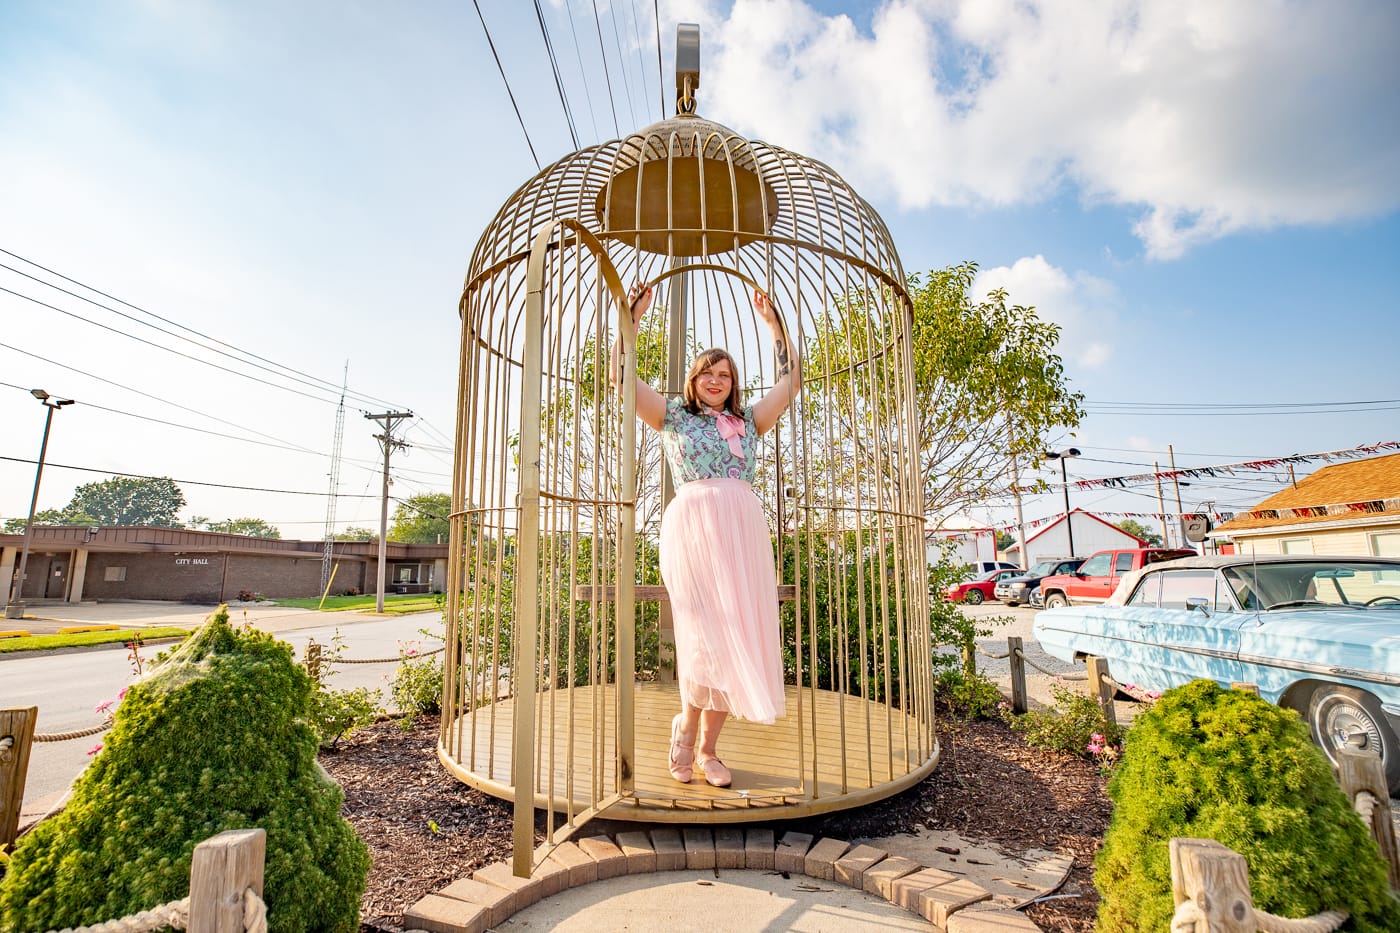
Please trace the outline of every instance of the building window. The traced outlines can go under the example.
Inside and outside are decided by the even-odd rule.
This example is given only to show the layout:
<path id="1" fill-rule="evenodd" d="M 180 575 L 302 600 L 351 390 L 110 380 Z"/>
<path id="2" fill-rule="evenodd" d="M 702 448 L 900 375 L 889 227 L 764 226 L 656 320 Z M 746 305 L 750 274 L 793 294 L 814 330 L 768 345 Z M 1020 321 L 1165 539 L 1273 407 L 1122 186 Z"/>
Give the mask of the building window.
<path id="1" fill-rule="evenodd" d="M 402 564 L 395 567 L 394 582 L 397 584 L 417 584 L 419 580 L 421 565 L 417 564 Z"/>
<path id="2" fill-rule="evenodd" d="M 1299 538 L 1291 538 L 1282 540 L 1281 544 L 1282 554 L 1314 554 L 1312 539 L 1309 537 L 1301 537 Z"/>
<path id="3" fill-rule="evenodd" d="M 1400 532 L 1382 532 L 1369 535 L 1370 548 L 1372 556 L 1396 559 L 1400 559 Z M 1400 584 L 1400 571 L 1382 571 L 1376 574 L 1377 582 Z"/>
<path id="4" fill-rule="evenodd" d="M 126 572 L 127 568 L 124 566 L 107 566 L 104 570 L 104 582 L 124 582 L 126 579 Z"/>

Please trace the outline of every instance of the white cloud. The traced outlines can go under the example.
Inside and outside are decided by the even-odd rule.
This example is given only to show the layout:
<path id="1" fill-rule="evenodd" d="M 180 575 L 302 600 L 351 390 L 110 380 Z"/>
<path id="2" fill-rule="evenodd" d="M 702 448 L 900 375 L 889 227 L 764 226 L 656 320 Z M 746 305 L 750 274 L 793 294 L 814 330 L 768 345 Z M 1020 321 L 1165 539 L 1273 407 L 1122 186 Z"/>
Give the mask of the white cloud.
<path id="1" fill-rule="evenodd" d="M 1034 307 L 1041 318 L 1058 324 L 1062 329 L 1058 350 L 1064 358 L 1085 369 L 1097 368 L 1111 358 L 1116 333 L 1118 292 L 1112 282 L 1084 273 L 1070 274 L 1051 264 L 1041 255 L 1019 258 L 1014 264 L 980 271 L 972 287 L 973 299 L 981 301 L 992 289 L 1003 288 L 1008 293 L 1009 303 Z"/>
<path id="2" fill-rule="evenodd" d="M 701 112 L 747 132 L 828 161 L 862 190 L 890 194 L 906 207 L 1006 205 L 1042 202 L 1071 185 L 1088 201 L 1124 205 L 1142 211 L 1133 229 L 1152 258 L 1173 259 L 1194 245 L 1244 230 L 1373 216 L 1400 207 L 1400 112 L 1393 92 L 1400 78 L 1392 41 L 1400 32 L 1400 5 L 1380 0 L 1219 2 L 1215 0 L 1124 0 L 1106 5 L 1059 0 L 884 0 L 865 34 L 845 15 L 825 16 L 801 0 L 737 0 L 725 15 L 715 3 L 673 12 L 702 23 Z"/>

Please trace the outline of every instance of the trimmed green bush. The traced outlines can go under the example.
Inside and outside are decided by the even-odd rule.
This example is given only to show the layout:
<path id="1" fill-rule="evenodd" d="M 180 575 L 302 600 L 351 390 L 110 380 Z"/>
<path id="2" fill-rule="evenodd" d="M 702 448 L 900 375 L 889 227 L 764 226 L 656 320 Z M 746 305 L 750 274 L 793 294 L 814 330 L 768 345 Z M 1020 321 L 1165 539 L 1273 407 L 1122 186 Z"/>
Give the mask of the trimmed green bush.
<path id="1" fill-rule="evenodd" d="M 1273 705 L 1248 692 L 1223 690 L 1213 682 L 1200 680 L 1169 692 L 1136 719 L 1127 736 L 1124 758 L 1107 786 L 1116 808 L 1096 864 L 1095 884 L 1101 894 L 1097 931 L 1167 931 L 1173 912 L 1168 847 L 1170 837 L 1212 838 L 1246 858 L 1254 906 L 1274 914 L 1299 919 L 1330 908 L 1351 913 L 1350 929 L 1370 933 L 1400 930 L 1400 902 L 1389 894 L 1385 863 L 1335 781 L 1323 753 L 1310 742 L 1307 728 L 1295 713 Z"/>
<path id="2" fill-rule="evenodd" d="M 259 631 L 234 631 L 222 606 L 198 632 L 126 693 L 101 752 L 77 781 L 69 805 L 19 841 L 0 886 L 0 930 L 44 930 L 97 923 L 177 900 L 187 895 L 192 852 L 198 843 L 227 829 L 262 828 L 267 832 L 265 891 L 271 930 L 355 932 L 369 863 L 367 849 L 339 813 L 344 795 L 316 764 L 317 736 L 305 720 L 311 688 L 308 675 L 293 662 L 290 647 Z"/>
<path id="3" fill-rule="evenodd" d="M 1109 721 L 1095 698 L 1055 683 L 1051 688 L 1054 701 L 1049 709 L 1030 709 L 1026 714 L 1012 718 L 1010 728 L 1021 735 L 1028 744 L 1083 757 L 1092 745 L 1111 745 L 1121 741 L 1124 731 L 1114 723 Z"/>

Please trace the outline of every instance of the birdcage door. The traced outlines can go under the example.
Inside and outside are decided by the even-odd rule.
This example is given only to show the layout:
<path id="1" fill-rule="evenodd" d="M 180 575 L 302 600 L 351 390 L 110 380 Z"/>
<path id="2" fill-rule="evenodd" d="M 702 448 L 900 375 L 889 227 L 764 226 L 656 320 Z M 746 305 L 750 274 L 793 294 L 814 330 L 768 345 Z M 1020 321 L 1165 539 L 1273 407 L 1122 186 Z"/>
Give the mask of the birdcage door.
<path id="1" fill-rule="evenodd" d="M 534 857 L 535 807 L 547 809 L 547 849 L 626 796 L 633 786 L 635 644 L 635 385 L 631 376 L 636 338 L 620 278 L 600 242 L 577 222 L 561 218 L 536 233 L 528 260 L 519 417 L 519 522 L 515 579 L 516 674 L 512 764 L 515 816 L 515 874 L 528 875 Z M 605 375 L 615 324 L 617 380 Z"/>

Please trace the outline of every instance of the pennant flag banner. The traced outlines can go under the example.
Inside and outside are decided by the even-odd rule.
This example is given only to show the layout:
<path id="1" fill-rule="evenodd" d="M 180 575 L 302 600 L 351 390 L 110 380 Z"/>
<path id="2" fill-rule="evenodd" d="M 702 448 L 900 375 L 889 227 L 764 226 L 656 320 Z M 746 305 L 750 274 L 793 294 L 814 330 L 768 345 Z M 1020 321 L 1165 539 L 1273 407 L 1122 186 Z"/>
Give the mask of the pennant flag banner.
<path id="1" fill-rule="evenodd" d="M 1384 499 L 1347 503 L 1294 507 L 1278 509 L 1258 509 L 1243 513 L 1251 518 L 1276 519 L 1311 518 L 1334 516 L 1346 516 L 1358 514 L 1400 512 L 1400 498 L 1388 498 Z"/>
<path id="2" fill-rule="evenodd" d="M 1355 448 L 1217 465 L 1145 473 L 1123 476 L 1076 480 L 1066 483 L 1052 482 L 1041 485 L 1017 487 L 1022 492 L 1036 492 L 1068 486 L 1075 489 L 1108 488 L 1123 488 L 1131 484 L 1181 478 L 1233 476 L 1240 472 L 1268 470 L 1292 464 L 1362 459 L 1381 453 L 1400 451 L 1400 442 L 1385 441 Z"/>
<path id="3" fill-rule="evenodd" d="M 1123 512 L 1077 510 L 1082 514 L 1091 515 L 1101 519 L 1113 517 L 1175 522 L 1181 518 L 1192 517 L 1209 517 L 1213 524 L 1219 524 L 1235 517 L 1236 513 L 1230 512 L 1195 512 L 1173 513 Z M 1051 516 L 1025 521 L 1026 528 L 1037 528 L 1064 520 L 1063 512 Z M 1001 533 L 1013 533 L 1017 527 L 1014 522 L 997 526 L 997 531 Z"/>

